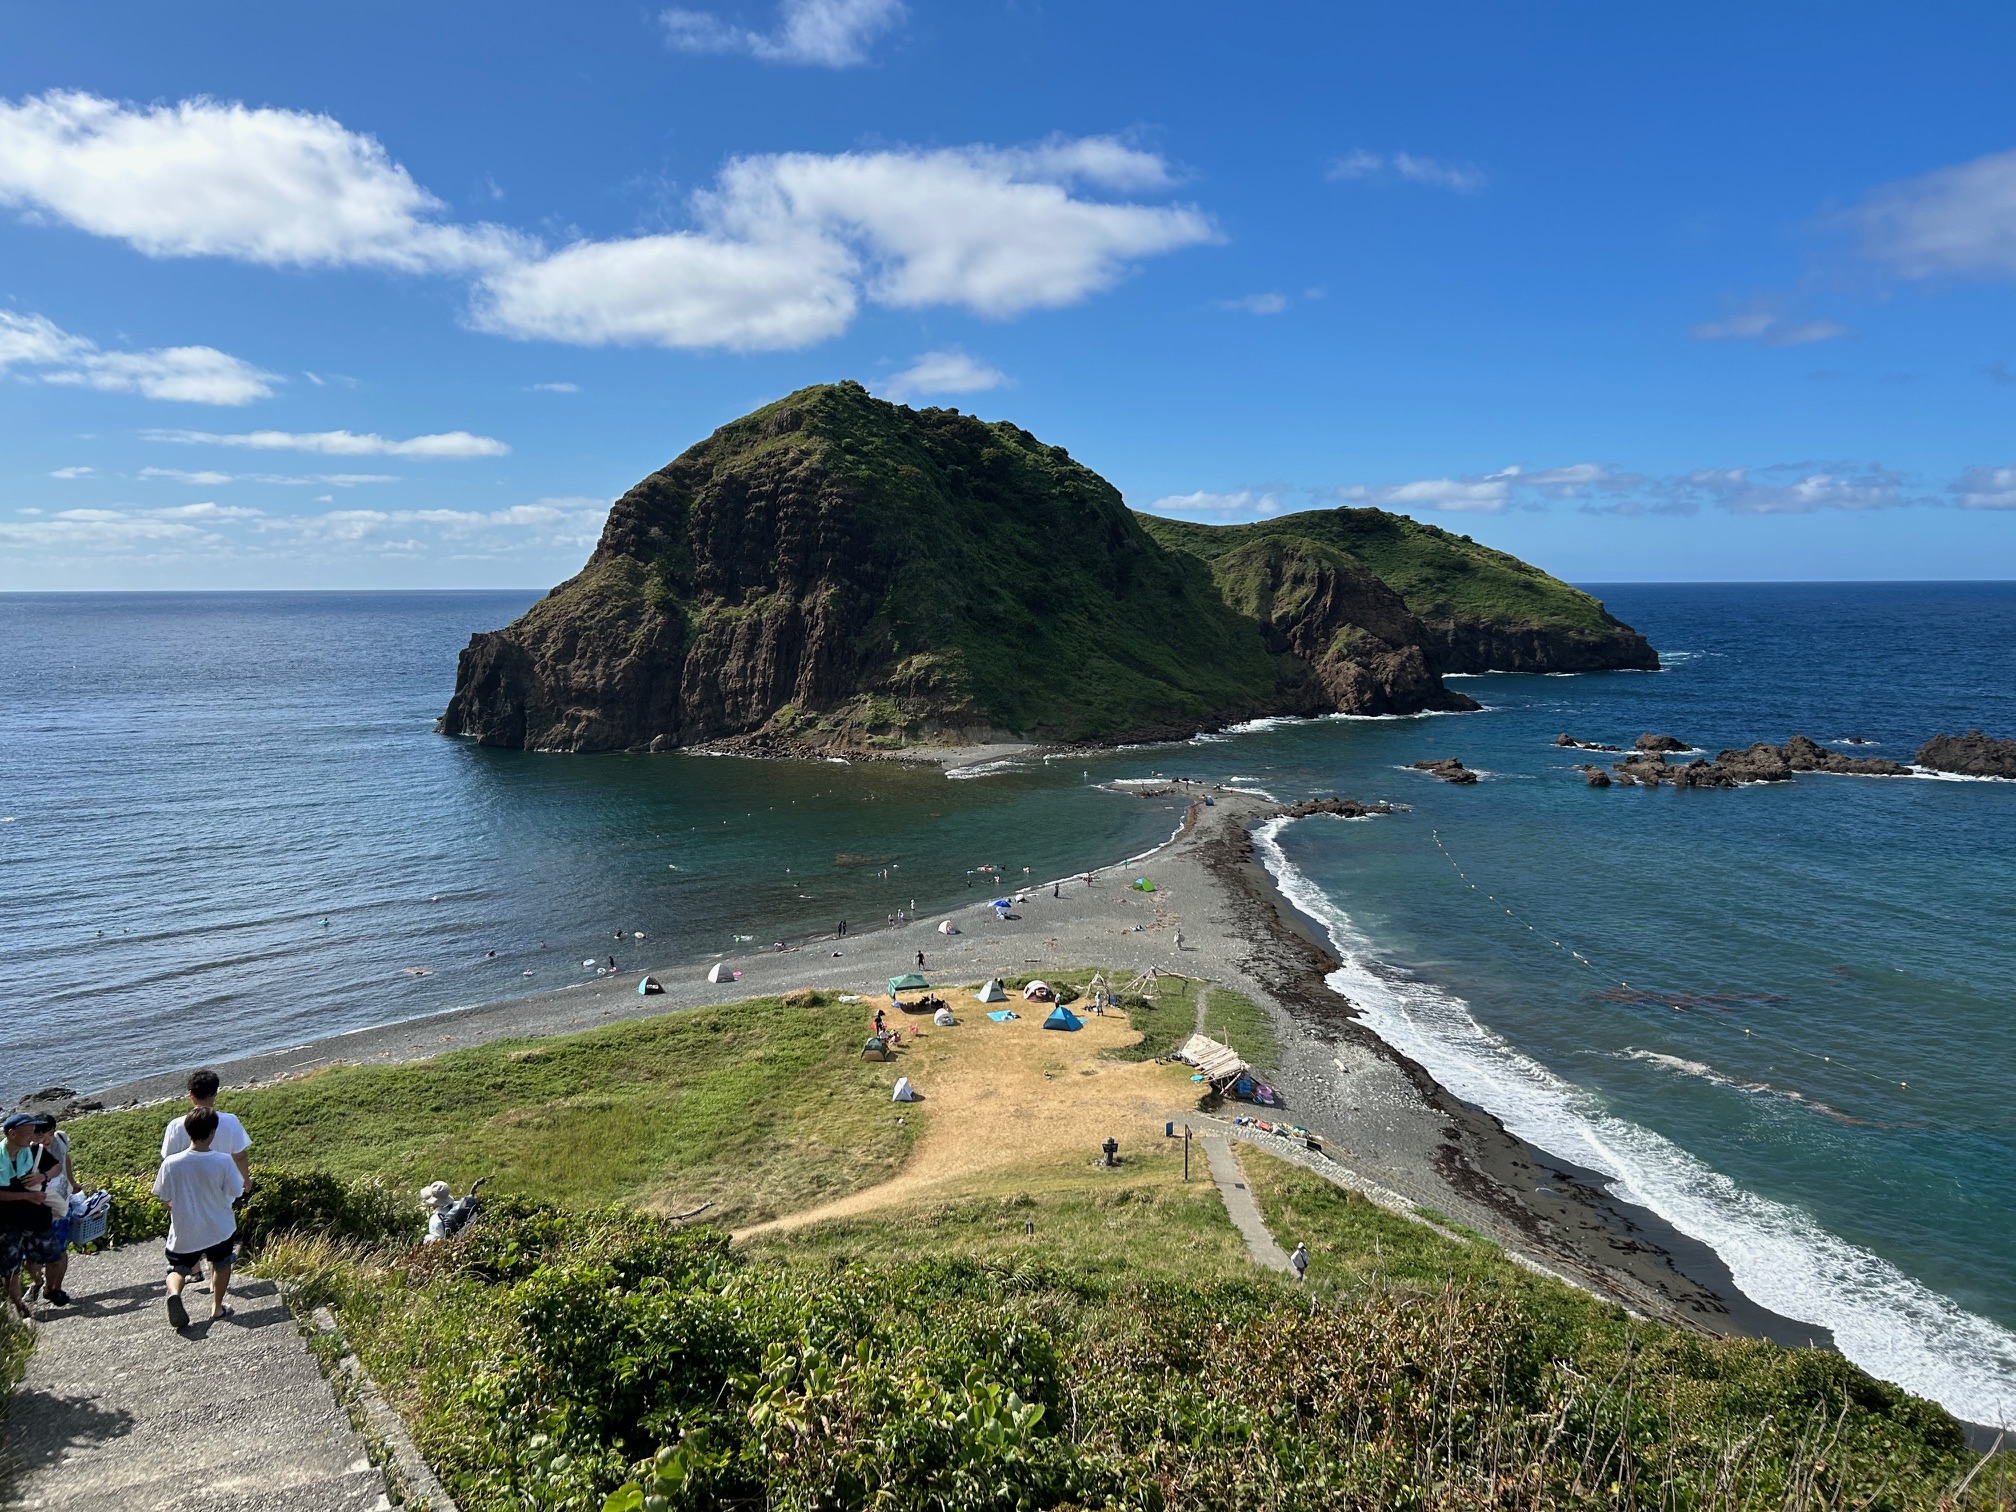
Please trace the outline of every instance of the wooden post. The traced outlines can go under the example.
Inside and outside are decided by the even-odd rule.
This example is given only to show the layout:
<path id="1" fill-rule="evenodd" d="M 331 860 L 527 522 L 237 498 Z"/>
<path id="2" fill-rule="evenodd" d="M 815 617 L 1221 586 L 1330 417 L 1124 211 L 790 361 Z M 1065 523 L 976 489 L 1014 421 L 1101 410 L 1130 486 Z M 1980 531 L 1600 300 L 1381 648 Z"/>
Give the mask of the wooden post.
<path id="1" fill-rule="evenodd" d="M 1190 1179 L 1190 1149 L 1192 1133 L 1191 1127 L 1186 1124 L 1184 1132 L 1184 1171 L 1183 1180 L 1187 1183 Z"/>

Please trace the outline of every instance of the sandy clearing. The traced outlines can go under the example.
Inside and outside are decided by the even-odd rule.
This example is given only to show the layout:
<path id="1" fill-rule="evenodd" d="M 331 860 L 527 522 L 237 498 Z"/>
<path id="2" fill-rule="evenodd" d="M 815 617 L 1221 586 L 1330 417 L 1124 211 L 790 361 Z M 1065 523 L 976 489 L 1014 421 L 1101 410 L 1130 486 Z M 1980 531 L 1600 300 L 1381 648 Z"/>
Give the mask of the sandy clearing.
<path id="1" fill-rule="evenodd" d="M 739 1230 L 737 1240 L 948 1195 L 1004 1170 L 1075 1170 L 1094 1161 L 1105 1138 L 1117 1138 L 1124 1152 L 1164 1138 L 1163 1125 L 1196 1102 L 1186 1069 L 1163 1064 L 1105 1059 L 1101 1053 L 1137 1044 L 1140 1037 L 1121 1013 L 1082 1015 L 1084 1028 L 1071 1033 L 1040 1028 L 1049 1006 L 1015 1000 L 1008 1005 L 1023 1017 L 1003 1023 L 992 1023 L 969 989 L 944 992 L 960 1022 L 952 1028 L 933 1028 L 925 1018 L 904 1023 L 923 1026 L 890 1067 L 895 1076 L 909 1076 L 922 1101 L 909 1107 L 892 1103 L 892 1116 L 922 1116 L 924 1131 L 904 1169 L 888 1181 L 824 1204 Z"/>

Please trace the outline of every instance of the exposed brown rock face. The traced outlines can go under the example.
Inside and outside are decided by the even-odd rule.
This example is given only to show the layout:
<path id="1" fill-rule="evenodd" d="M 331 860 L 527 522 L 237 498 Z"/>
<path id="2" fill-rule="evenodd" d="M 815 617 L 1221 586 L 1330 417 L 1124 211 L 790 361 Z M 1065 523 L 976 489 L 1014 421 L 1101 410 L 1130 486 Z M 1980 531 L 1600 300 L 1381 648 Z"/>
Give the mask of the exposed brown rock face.
<path id="1" fill-rule="evenodd" d="M 1219 559 L 1212 567 L 1221 592 L 1230 606 L 1257 622 L 1268 651 L 1295 657 L 1308 665 L 1322 694 L 1315 701 L 1339 712 L 1375 715 L 1433 710 L 1475 710 L 1477 702 L 1442 685 L 1423 648 L 1428 633 L 1397 593 L 1345 553 L 1304 538 L 1271 536 L 1256 540 Z"/>
<path id="2" fill-rule="evenodd" d="M 1978 728 L 1960 736 L 1937 734 L 1920 747 L 1914 758 L 1918 765 L 1960 775 L 2016 779 L 2016 740 L 1989 738 Z"/>
<path id="3" fill-rule="evenodd" d="M 1667 763 L 1663 750 L 1639 750 L 1613 767 L 1618 783 L 1652 786 L 1663 784 L 1684 788 L 1728 788 L 1751 783 L 1789 781 L 1795 772 L 1830 772 L 1851 775 L 1880 776 L 1910 775 L 1908 768 L 1882 758 L 1852 758 L 1829 750 L 1800 734 L 1781 747 L 1760 742 L 1741 750 L 1723 750 L 1712 762 L 1701 758 L 1683 765 Z M 1582 768 L 1585 774 L 1596 769 Z"/>
<path id="4" fill-rule="evenodd" d="M 1397 714 L 1478 707 L 1441 682 L 1443 637 L 1386 578 L 1426 552 L 1452 583 L 1480 573 L 1510 591 L 1522 623 L 1555 615 L 1583 638 L 1637 641 L 1593 600 L 1518 561 L 1374 509 L 1298 515 L 1311 531 L 1340 530 L 1385 554 L 1374 562 L 1335 542 L 1279 531 L 1267 540 L 1203 536 L 1226 547 L 1203 555 L 1153 534 L 1104 479 L 1012 424 L 888 404 L 845 382 L 807 389 L 722 428 L 618 499 L 587 565 L 508 628 L 472 637 L 439 729 L 489 745 L 558 751 L 655 750 L 705 745 L 780 755 L 1018 737 L 1063 742 L 1176 737 L 1260 714 Z M 1488 640 L 1488 612 L 1428 601 Z M 1582 654 L 1532 667 L 1527 670 L 1575 670 Z"/>
<path id="5" fill-rule="evenodd" d="M 1478 773 L 1465 767 L 1457 757 L 1412 762 L 1413 769 L 1426 772 L 1445 782 L 1460 785 L 1476 784 L 1479 780 Z"/>

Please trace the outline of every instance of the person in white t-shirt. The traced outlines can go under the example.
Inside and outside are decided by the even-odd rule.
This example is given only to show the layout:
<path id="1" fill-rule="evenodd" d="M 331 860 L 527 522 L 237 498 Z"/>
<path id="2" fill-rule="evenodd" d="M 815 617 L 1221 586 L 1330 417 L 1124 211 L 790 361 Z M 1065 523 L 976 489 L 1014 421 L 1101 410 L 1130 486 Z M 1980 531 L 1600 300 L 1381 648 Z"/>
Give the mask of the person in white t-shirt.
<path id="1" fill-rule="evenodd" d="M 177 1331 L 188 1327 L 189 1317 L 182 1295 L 185 1285 L 208 1264 L 212 1296 L 212 1319 L 231 1318 L 234 1312 L 225 1300 L 234 1257 L 233 1243 L 237 1225 L 233 1204 L 244 1191 L 244 1182 L 232 1157 L 210 1147 L 220 1119 L 213 1109 L 198 1108 L 181 1119 L 190 1146 L 163 1161 L 152 1190 L 170 1208 L 170 1227 L 166 1245 L 168 1316 Z"/>
<path id="2" fill-rule="evenodd" d="M 210 1148 L 232 1158 L 242 1181 L 249 1190 L 249 1137 L 239 1119 L 229 1112 L 217 1112 L 218 1126 Z M 191 1111 L 214 1110 L 214 1103 L 221 1082 L 215 1070 L 202 1069 L 191 1073 L 187 1082 L 187 1095 Z M 164 1132 L 160 1155 L 163 1160 L 192 1146 L 185 1130 L 185 1116 L 172 1120 Z"/>

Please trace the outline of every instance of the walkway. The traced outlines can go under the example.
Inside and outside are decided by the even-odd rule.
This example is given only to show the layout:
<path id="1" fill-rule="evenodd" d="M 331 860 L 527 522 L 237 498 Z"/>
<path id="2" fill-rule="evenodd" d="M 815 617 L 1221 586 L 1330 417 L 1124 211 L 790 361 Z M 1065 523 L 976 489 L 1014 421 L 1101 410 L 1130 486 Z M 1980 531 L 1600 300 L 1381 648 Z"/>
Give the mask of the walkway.
<path id="1" fill-rule="evenodd" d="M 366 1512 L 390 1507 L 383 1473 L 375 1468 L 271 1282 L 250 1279 L 233 1295 L 236 1317 L 211 1325 L 207 1284 L 188 1293 L 195 1322 L 179 1337 L 166 1320 L 159 1244 L 140 1244 L 74 1259 L 69 1278 L 72 1306 L 46 1310 L 25 1382 L 7 1407 L 5 1444 L 16 1478 L 0 1477 L 0 1509 L 13 1512 Z"/>
<path id="2" fill-rule="evenodd" d="M 1206 1134 L 1197 1138 L 1204 1148 L 1208 1165 L 1230 1218 L 1245 1240 L 1253 1262 L 1266 1268 L 1291 1273 L 1288 1255 L 1281 1250 L 1266 1226 L 1253 1195 L 1244 1180 L 1236 1154 L 1224 1136 Z"/>

